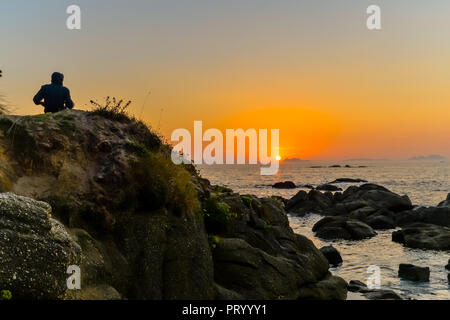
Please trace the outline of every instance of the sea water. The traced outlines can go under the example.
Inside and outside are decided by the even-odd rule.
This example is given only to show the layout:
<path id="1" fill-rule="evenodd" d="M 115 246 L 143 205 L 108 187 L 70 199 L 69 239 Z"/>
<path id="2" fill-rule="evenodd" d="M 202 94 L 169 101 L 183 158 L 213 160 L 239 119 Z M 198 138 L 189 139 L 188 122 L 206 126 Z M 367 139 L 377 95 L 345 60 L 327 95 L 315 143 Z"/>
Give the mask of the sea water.
<path id="1" fill-rule="evenodd" d="M 288 199 L 303 188 L 284 190 L 272 189 L 272 183 L 289 180 L 298 185 L 310 184 L 315 186 L 332 181 L 338 178 L 360 178 L 383 186 L 398 194 L 409 196 L 414 205 L 434 206 L 445 199 L 450 190 L 450 163 L 437 161 L 430 162 L 422 161 L 363 161 L 329 162 L 296 161 L 289 163 L 281 164 L 278 176 L 259 176 L 259 167 L 245 165 L 237 166 L 199 166 L 202 176 L 209 179 L 212 183 L 227 186 L 242 194 L 253 194 L 259 197 L 278 195 Z M 373 264 L 381 269 L 381 288 L 393 290 L 407 298 L 416 299 L 450 299 L 450 289 L 447 279 L 447 272 L 444 267 L 450 257 L 450 251 L 441 251 L 410 249 L 391 241 L 392 230 L 377 231 L 378 235 L 370 239 L 359 241 L 325 241 L 315 237 L 311 228 L 322 217 L 313 213 L 303 217 L 289 216 L 291 226 L 296 233 L 305 235 L 313 241 L 318 248 L 331 244 L 339 250 L 344 261 L 340 267 L 330 269 L 333 274 L 343 277 L 346 281 L 355 280 L 366 282 L 368 277 L 367 268 Z M 430 267 L 430 282 L 418 283 L 399 279 L 397 273 L 400 262 Z M 336 184 L 344 189 L 351 184 Z M 330 167 L 337 164 L 341 167 Z"/>

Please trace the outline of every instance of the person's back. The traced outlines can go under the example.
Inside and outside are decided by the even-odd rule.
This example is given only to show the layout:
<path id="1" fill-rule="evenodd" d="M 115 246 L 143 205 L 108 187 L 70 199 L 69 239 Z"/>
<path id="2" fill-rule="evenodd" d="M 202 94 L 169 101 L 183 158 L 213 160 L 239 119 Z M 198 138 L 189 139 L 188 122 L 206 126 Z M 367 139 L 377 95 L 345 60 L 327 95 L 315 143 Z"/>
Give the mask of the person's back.
<path id="1" fill-rule="evenodd" d="M 42 86 L 38 93 L 35 96 L 33 100 L 36 105 L 42 105 L 45 107 L 44 112 L 46 113 L 50 112 L 54 113 L 66 109 L 72 109 L 74 105 L 71 99 L 69 89 L 63 86 L 63 82 L 64 78 L 63 74 L 56 72 L 52 74 L 52 83 Z"/>

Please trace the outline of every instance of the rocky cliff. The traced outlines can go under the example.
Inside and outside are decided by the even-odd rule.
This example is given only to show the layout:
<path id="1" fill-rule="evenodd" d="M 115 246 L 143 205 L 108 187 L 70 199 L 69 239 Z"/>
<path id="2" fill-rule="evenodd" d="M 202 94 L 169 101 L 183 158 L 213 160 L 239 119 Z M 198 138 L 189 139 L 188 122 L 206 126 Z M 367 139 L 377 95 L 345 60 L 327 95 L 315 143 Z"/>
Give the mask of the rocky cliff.
<path id="1" fill-rule="evenodd" d="M 275 199 L 238 195 L 225 188 L 211 186 L 208 181 L 200 177 L 193 166 L 175 166 L 170 159 L 170 148 L 142 123 L 128 118 L 117 119 L 99 112 L 65 111 L 59 113 L 34 116 L 3 116 L 0 120 L 0 193 L 0 283 L 0 289 L 12 291 L 13 298 L 76 299 L 346 299 L 346 282 L 329 274 L 327 261 L 321 252 L 305 237 L 292 232 L 282 203 Z M 73 264 L 81 266 L 82 290 L 66 290 L 66 267 Z"/>

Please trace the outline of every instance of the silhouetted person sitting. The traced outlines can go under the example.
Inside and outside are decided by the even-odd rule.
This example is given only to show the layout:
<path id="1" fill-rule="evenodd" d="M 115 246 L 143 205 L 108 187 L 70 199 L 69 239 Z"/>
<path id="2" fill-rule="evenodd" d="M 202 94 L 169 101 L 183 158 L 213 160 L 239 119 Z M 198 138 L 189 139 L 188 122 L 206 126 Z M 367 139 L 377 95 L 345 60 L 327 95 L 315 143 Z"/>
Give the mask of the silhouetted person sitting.
<path id="1" fill-rule="evenodd" d="M 56 72 L 52 74 L 51 84 L 44 85 L 35 96 L 33 100 L 36 105 L 42 105 L 45 107 L 44 112 L 47 113 L 55 113 L 65 109 L 72 109 L 74 105 L 73 101 L 71 100 L 70 93 L 69 89 L 63 86 L 64 75 L 60 73 Z"/>

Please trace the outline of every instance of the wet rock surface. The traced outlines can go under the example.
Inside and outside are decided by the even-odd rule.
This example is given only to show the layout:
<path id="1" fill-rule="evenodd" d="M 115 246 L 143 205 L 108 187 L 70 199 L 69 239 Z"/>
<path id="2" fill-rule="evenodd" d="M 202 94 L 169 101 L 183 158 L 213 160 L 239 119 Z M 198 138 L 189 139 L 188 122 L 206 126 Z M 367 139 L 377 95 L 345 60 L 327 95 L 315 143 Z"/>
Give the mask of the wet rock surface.
<path id="1" fill-rule="evenodd" d="M 324 255 L 327 259 L 330 265 L 335 266 L 336 266 L 340 265 L 343 261 L 341 256 L 338 250 L 331 245 L 320 248 L 320 250 Z"/>
<path id="2" fill-rule="evenodd" d="M 427 282 L 429 281 L 430 273 L 430 269 L 427 267 L 421 267 L 410 264 L 400 264 L 399 267 L 398 273 L 399 277 L 405 279 L 413 281 Z"/>
<path id="3" fill-rule="evenodd" d="M 450 250 L 450 228 L 438 226 L 438 225 L 418 223 L 414 223 L 406 226 L 399 230 L 392 233 L 392 240 L 411 248 L 435 250 Z"/>

